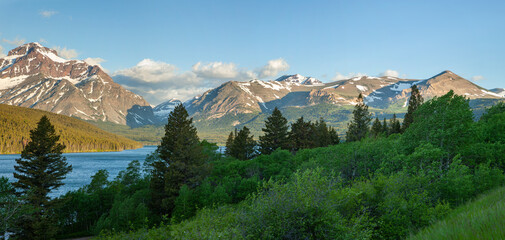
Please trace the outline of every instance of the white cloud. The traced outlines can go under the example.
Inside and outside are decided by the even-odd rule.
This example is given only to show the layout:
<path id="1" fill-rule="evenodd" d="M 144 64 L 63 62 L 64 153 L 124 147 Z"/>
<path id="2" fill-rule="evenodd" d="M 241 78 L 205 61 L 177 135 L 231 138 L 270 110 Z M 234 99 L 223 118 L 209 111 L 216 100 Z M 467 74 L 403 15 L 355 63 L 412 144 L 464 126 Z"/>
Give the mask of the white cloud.
<path id="1" fill-rule="evenodd" d="M 388 70 L 385 71 L 378 76 L 382 76 L 395 77 L 399 77 L 399 75 L 400 75 L 398 71 L 388 69 Z"/>
<path id="2" fill-rule="evenodd" d="M 47 10 L 43 10 L 38 13 L 43 17 L 48 18 L 49 18 L 54 15 L 58 13 L 57 11 Z"/>
<path id="3" fill-rule="evenodd" d="M 0 58 L 2 58 L 6 56 L 8 56 L 4 53 L 4 49 L 1 45 L 0 47 Z"/>
<path id="4" fill-rule="evenodd" d="M 3 38 L 2 41 L 8 44 L 16 46 L 19 46 L 24 44 L 26 40 L 24 39 L 19 39 L 19 37 L 14 38 L 16 39 L 10 40 Z"/>
<path id="5" fill-rule="evenodd" d="M 355 77 L 362 76 L 366 76 L 366 74 L 362 73 L 349 73 L 346 75 L 344 75 L 338 72 L 336 72 L 335 76 L 331 79 L 334 81 L 336 81 L 348 79 Z"/>
<path id="6" fill-rule="evenodd" d="M 105 60 L 101 58 L 88 58 L 84 59 L 84 62 L 88 63 L 90 65 L 96 65 L 101 66 L 99 65 L 103 62 L 105 62 Z"/>
<path id="7" fill-rule="evenodd" d="M 485 79 L 484 76 L 478 75 L 474 76 L 470 79 L 473 81 L 480 81 Z"/>
<path id="8" fill-rule="evenodd" d="M 244 69 L 239 69 L 235 63 L 212 62 L 206 63 L 199 62 L 193 65 L 190 71 L 181 71 L 175 66 L 171 64 L 159 61 L 155 61 L 150 59 L 144 59 L 133 67 L 116 71 L 112 76 L 117 83 L 121 84 L 126 88 L 144 97 L 152 104 L 158 104 L 172 98 L 177 98 L 183 101 L 188 100 L 212 88 L 214 88 L 230 80 L 241 81 L 250 80 L 258 77 L 262 72 L 264 76 L 273 76 L 282 70 L 287 70 L 290 66 L 282 59 L 270 60 L 267 65 L 255 71 Z"/>
<path id="9" fill-rule="evenodd" d="M 205 65 L 200 62 L 197 63 L 192 66 L 192 71 L 200 77 L 207 78 L 235 78 L 239 75 L 236 65 L 233 63 L 213 62 L 205 64 Z"/>
<path id="10" fill-rule="evenodd" d="M 98 57 L 99 58 L 87 58 L 83 60 L 83 61 L 92 66 L 98 65 L 96 66 L 98 66 L 107 73 L 109 73 L 110 72 L 101 65 L 102 62 L 106 62 L 107 61 L 103 59 Z"/>
<path id="11" fill-rule="evenodd" d="M 47 40 L 43 39 L 45 38 L 40 38 L 39 41 L 39 43 L 47 44 L 48 43 Z"/>
<path id="12" fill-rule="evenodd" d="M 120 70 L 115 72 L 112 76 L 117 83 L 121 84 L 126 88 L 146 98 L 151 104 L 158 104 L 166 100 L 173 98 L 177 98 L 183 100 L 187 100 L 198 94 L 202 93 L 206 90 L 212 87 L 202 78 L 198 77 L 195 73 L 190 71 L 179 73 L 177 67 L 173 65 L 164 62 L 156 61 L 149 59 L 144 59 L 135 66 L 130 68 Z"/>
<path id="13" fill-rule="evenodd" d="M 77 57 L 79 55 L 76 50 L 72 49 L 68 49 L 65 47 L 56 46 L 52 48 L 55 50 L 56 50 L 59 56 L 66 59 L 73 59 Z"/>
<path id="14" fill-rule="evenodd" d="M 284 59 L 281 58 L 268 61 L 268 63 L 257 71 L 260 78 L 270 77 L 278 75 L 279 72 L 289 70 L 290 66 L 289 65 Z"/>

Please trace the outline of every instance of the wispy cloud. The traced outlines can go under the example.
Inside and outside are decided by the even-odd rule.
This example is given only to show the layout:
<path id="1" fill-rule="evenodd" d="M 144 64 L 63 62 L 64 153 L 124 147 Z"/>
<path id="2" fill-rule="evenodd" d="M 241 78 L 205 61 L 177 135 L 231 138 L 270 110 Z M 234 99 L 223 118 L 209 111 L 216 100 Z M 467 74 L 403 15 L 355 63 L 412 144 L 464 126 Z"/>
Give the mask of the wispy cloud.
<path id="1" fill-rule="evenodd" d="M 477 76 L 474 76 L 470 79 L 473 81 L 480 81 L 485 80 L 485 77 L 480 75 L 475 75 Z"/>
<path id="2" fill-rule="evenodd" d="M 233 78 L 237 77 L 238 73 L 237 67 L 234 63 L 212 62 L 211 63 L 203 64 L 200 62 L 197 63 L 192 66 L 192 71 L 200 77 L 207 78 Z"/>
<path id="3" fill-rule="evenodd" d="M 75 49 L 68 49 L 65 47 L 56 46 L 52 48 L 55 50 L 56 50 L 59 56 L 66 59 L 73 59 L 77 57 L 79 55 Z"/>
<path id="4" fill-rule="evenodd" d="M 379 76 L 397 77 L 399 77 L 399 75 L 400 75 L 398 71 L 388 69 L 388 70 L 385 71 L 379 74 Z"/>
<path id="5" fill-rule="evenodd" d="M 106 62 L 107 61 L 101 58 L 97 57 L 98 58 L 87 58 L 83 60 L 85 62 L 90 65 L 95 66 L 95 65 L 100 67 L 102 69 L 107 73 L 109 73 L 109 70 L 105 69 L 101 64 L 102 62 Z"/>
<path id="6" fill-rule="evenodd" d="M 39 13 L 42 17 L 47 18 L 49 18 L 54 15 L 58 13 L 57 11 L 47 10 L 43 10 L 39 11 Z"/>
<path id="7" fill-rule="evenodd" d="M 14 38 L 16 39 L 10 40 L 3 38 L 2 41 L 8 44 L 15 46 L 19 46 L 25 43 L 26 41 L 25 39 L 21 39 L 18 37 Z"/>
<path id="8" fill-rule="evenodd" d="M 348 73 L 347 75 L 341 74 L 343 73 L 336 72 L 335 76 L 331 79 L 334 81 L 344 80 L 347 79 L 359 76 L 366 76 L 366 74 L 362 73 Z"/>
<path id="9" fill-rule="evenodd" d="M 267 64 L 260 69 L 258 71 L 259 77 L 262 78 L 276 76 L 280 72 L 289 70 L 290 66 L 289 65 L 284 59 L 280 58 L 279 59 L 269 60 Z"/>

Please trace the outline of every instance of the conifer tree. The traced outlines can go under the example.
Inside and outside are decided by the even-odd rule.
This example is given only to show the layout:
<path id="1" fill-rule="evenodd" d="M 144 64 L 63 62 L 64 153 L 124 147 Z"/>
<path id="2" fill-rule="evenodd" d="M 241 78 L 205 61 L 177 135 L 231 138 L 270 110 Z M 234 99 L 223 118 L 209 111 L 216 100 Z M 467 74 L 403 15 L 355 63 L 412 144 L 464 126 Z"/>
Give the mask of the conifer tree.
<path id="1" fill-rule="evenodd" d="M 389 136 L 389 129 L 386 118 L 384 118 L 383 121 L 382 128 L 383 126 L 382 132 L 383 130 L 383 134 L 387 136 L 388 134 Z"/>
<path id="2" fill-rule="evenodd" d="M 291 131 L 289 132 L 290 146 L 291 150 L 295 152 L 301 149 L 314 148 L 317 144 L 315 141 L 315 134 L 314 125 L 310 122 L 305 122 L 302 115 L 296 122 L 291 124 Z"/>
<path id="3" fill-rule="evenodd" d="M 313 127 L 315 131 L 314 138 L 315 136 L 314 143 L 315 141 L 317 147 L 325 147 L 331 144 L 330 134 L 329 129 L 322 117 L 320 120 L 315 122 Z"/>
<path id="4" fill-rule="evenodd" d="M 376 137 L 380 135 L 383 131 L 383 127 L 380 121 L 377 116 L 374 122 L 371 129 L 371 135 L 374 137 Z"/>
<path id="5" fill-rule="evenodd" d="M 48 239 L 53 237 L 58 230 L 54 211 L 57 206 L 58 202 L 47 195 L 52 191 L 63 185 L 62 181 L 67 173 L 72 170 L 72 166 L 67 163 L 66 158 L 62 156 L 62 152 L 65 146 L 57 141 L 61 138 L 56 133 L 54 126 L 50 123 L 49 119 L 44 115 L 37 124 L 36 128 L 30 131 L 30 140 L 21 153 L 21 158 L 16 160 L 14 176 L 17 180 L 13 184 L 18 190 L 23 199 L 24 207 L 28 208 L 29 212 L 20 216 L 16 223 L 19 232 L 15 232 L 15 238 L 24 239 Z"/>
<path id="6" fill-rule="evenodd" d="M 390 130 L 389 134 L 392 134 L 401 133 L 401 125 L 399 121 L 396 117 L 396 114 L 393 114 L 393 118 L 391 119 L 390 120 L 390 126 L 389 130 Z"/>
<path id="7" fill-rule="evenodd" d="M 368 111 L 368 106 L 364 102 L 361 92 L 358 97 L 357 102 L 353 111 L 353 118 L 348 125 L 348 130 L 346 133 L 346 141 L 350 142 L 354 141 L 358 141 L 367 136 L 369 131 L 369 127 L 371 120 L 371 115 Z"/>
<path id="8" fill-rule="evenodd" d="M 286 119 L 276 107 L 273 111 L 271 116 L 269 116 L 265 122 L 265 128 L 262 129 L 264 135 L 259 137 L 259 145 L 261 154 L 269 154 L 276 150 L 277 148 L 286 149 L 289 147 L 288 132 L 288 123 Z"/>
<path id="9" fill-rule="evenodd" d="M 174 208 L 174 204 L 180 189 L 184 184 L 191 188 L 195 187 L 205 177 L 207 166 L 201 145 L 197 135 L 197 131 L 192 122 L 192 121 L 183 105 L 179 103 L 169 115 L 167 123 L 165 127 L 165 135 L 161 140 L 161 142 L 157 149 L 159 155 L 159 159 L 153 163 L 152 177 L 151 182 L 151 190 L 152 198 L 151 207 L 154 212 L 171 215 Z"/>
<path id="10" fill-rule="evenodd" d="M 252 135 L 250 135 L 250 130 L 246 127 L 244 126 L 236 135 L 234 139 L 233 143 L 231 146 L 231 152 L 230 156 L 234 157 L 240 160 L 245 160 L 252 159 L 256 154 L 256 141 L 254 140 Z"/>
<path id="11" fill-rule="evenodd" d="M 419 91 L 419 90 L 416 85 L 413 85 L 411 89 L 411 96 L 409 100 L 408 106 L 408 110 L 404 118 L 403 124 L 402 127 L 402 132 L 403 132 L 411 125 L 414 120 L 414 113 L 419 107 L 423 102 L 423 98 Z"/>
<path id="12" fill-rule="evenodd" d="M 225 154 L 228 156 L 232 156 L 232 151 L 234 140 L 237 134 L 236 128 L 234 133 L 234 131 L 231 131 L 228 138 L 226 142 L 226 147 Z"/>
<path id="13" fill-rule="evenodd" d="M 340 140 L 338 135 L 336 131 L 333 127 L 330 127 L 329 130 L 330 145 L 335 145 L 340 143 Z"/>

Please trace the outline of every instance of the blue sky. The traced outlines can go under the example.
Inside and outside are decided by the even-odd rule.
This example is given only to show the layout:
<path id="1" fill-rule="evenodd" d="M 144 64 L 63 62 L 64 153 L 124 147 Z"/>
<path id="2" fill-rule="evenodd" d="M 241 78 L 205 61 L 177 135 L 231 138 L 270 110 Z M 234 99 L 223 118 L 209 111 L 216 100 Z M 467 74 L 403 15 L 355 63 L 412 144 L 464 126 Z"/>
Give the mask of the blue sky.
<path id="1" fill-rule="evenodd" d="M 244 80 L 253 77 L 269 80 L 281 75 L 297 73 L 318 78 L 327 82 L 361 73 L 374 76 L 386 73 L 414 79 L 425 79 L 444 70 L 450 70 L 487 88 L 505 87 L 505 1 L 266 1 L 146 1 L 9 0 L 0 0 L 0 54 L 5 54 L 19 43 L 37 41 L 48 47 L 57 48 L 65 58 L 88 59 L 102 65 L 117 81 L 133 91 L 144 95 L 153 104 L 174 97 L 184 99 L 229 80 Z"/>

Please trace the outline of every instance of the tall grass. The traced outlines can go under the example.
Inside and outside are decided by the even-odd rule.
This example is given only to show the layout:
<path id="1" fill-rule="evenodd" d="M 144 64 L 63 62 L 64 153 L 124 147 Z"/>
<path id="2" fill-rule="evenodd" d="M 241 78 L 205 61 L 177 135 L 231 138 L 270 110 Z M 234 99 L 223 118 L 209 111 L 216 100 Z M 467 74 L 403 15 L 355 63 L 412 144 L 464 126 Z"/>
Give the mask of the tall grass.
<path id="1" fill-rule="evenodd" d="M 474 201 L 460 207 L 456 209 L 444 219 L 423 230 L 414 236 L 409 237 L 410 240 L 425 239 L 482 239 L 505 239 L 505 187 L 501 187 L 481 196 Z"/>

